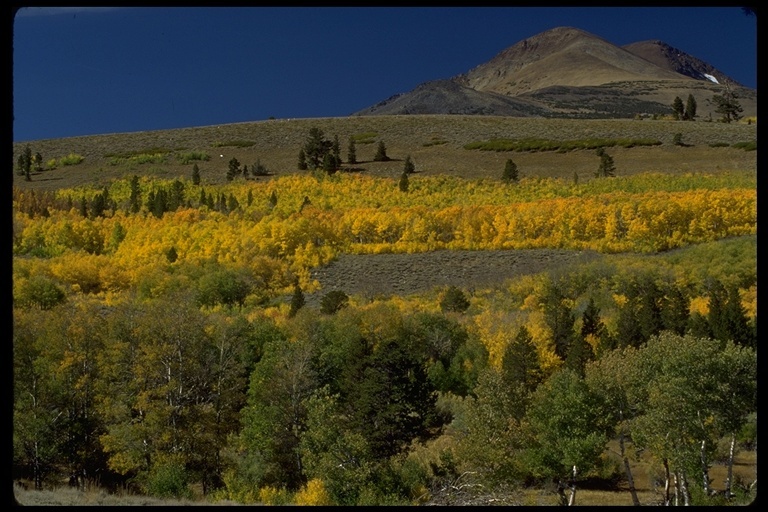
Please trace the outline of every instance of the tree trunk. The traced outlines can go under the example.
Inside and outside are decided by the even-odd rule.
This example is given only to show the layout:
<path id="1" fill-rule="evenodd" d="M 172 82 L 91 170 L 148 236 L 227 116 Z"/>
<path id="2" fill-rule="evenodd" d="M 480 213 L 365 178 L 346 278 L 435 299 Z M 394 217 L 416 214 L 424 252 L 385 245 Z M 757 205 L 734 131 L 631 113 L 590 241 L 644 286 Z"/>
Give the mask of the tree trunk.
<path id="1" fill-rule="evenodd" d="M 560 506 L 565 506 L 568 504 L 568 500 L 566 496 L 564 491 L 565 487 L 562 481 L 558 479 L 557 488 L 557 492 Z"/>
<path id="2" fill-rule="evenodd" d="M 34 448 L 35 454 L 33 458 L 33 472 L 34 484 L 35 490 L 42 490 L 42 482 L 43 480 L 40 459 L 38 452 L 38 443 L 34 442 Z"/>
<path id="3" fill-rule="evenodd" d="M 706 455 L 706 441 L 702 440 L 701 444 L 700 453 L 700 458 L 701 462 L 703 490 L 706 496 L 710 496 L 710 480 L 708 472 L 708 467 Z"/>
<path id="4" fill-rule="evenodd" d="M 732 495 L 731 492 L 732 488 L 733 474 L 733 466 L 735 447 L 735 435 L 736 434 L 732 433 L 730 442 L 728 462 L 727 469 L 727 475 L 725 487 L 725 495 L 726 499 L 731 499 Z"/>
<path id="5" fill-rule="evenodd" d="M 677 471 L 673 473 L 674 483 L 674 506 L 679 506 L 680 484 L 678 476 L 678 472 Z"/>
<path id="6" fill-rule="evenodd" d="M 570 492 L 571 490 L 568 506 L 573 506 L 575 503 L 576 487 L 577 468 L 575 464 L 572 469 L 572 478 L 570 484 Z"/>
<path id="7" fill-rule="evenodd" d="M 684 502 L 684 506 L 690 506 L 691 497 L 690 494 L 687 483 L 687 477 L 685 473 L 685 470 L 681 469 L 680 474 L 681 491 L 683 498 Z"/>
<path id="8" fill-rule="evenodd" d="M 663 461 L 664 472 L 665 474 L 664 497 L 664 506 L 670 506 L 670 473 L 668 461 L 666 458 Z"/>
<path id="9" fill-rule="evenodd" d="M 620 454 L 622 458 L 628 483 L 629 489 L 632 499 L 634 506 L 640 506 L 640 503 L 637 494 L 628 458 L 625 451 L 624 434 L 622 429 L 619 439 Z M 620 417 L 622 414 L 620 410 Z"/>

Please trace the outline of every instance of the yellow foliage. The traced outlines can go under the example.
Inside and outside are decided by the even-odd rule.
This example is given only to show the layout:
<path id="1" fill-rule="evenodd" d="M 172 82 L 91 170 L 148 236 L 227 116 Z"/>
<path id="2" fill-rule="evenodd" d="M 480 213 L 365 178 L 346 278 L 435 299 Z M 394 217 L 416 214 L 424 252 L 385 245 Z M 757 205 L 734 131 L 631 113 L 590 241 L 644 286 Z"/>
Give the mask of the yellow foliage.
<path id="1" fill-rule="evenodd" d="M 525 325 L 531 335 L 534 345 L 536 346 L 542 370 L 545 375 L 549 375 L 562 365 L 562 360 L 555 354 L 552 338 L 552 331 L 546 323 L 543 312 L 537 309 L 530 312 Z"/>
<path id="2" fill-rule="evenodd" d="M 307 482 L 307 483 L 302 489 L 297 492 L 294 500 L 296 505 L 324 506 L 332 504 L 331 497 L 326 489 L 322 480 L 315 478 Z"/>
<path id="3" fill-rule="evenodd" d="M 232 183 L 215 187 L 214 193 L 233 194 L 243 203 L 250 190 L 255 202 L 242 213 L 228 215 L 205 208 L 183 208 L 157 219 L 152 215 L 117 212 L 111 217 L 84 220 L 74 208 L 66 212 L 53 209 L 49 218 L 33 217 L 14 210 L 14 252 L 24 255 L 52 258 L 46 270 L 76 291 L 123 290 L 135 285 L 152 269 L 165 269 L 169 248 L 174 247 L 180 263 L 194 265 L 213 260 L 225 266 L 247 265 L 261 287 L 276 297 L 289 289 L 297 275 L 305 292 L 315 291 L 317 283 L 310 279 L 310 269 L 326 264 L 341 253 L 377 254 L 388 253 L 412 253 L 435 250 L 552 248 L 589 249 L 607 252 L 629 251 L 652 252 L 756 231 L 756 192 L 753 178 L 740 175 L 694 176 L 637 175 L 615 180 L 599 180 L 574 188 L 572 183 L 554 179 L 525 179 L 516 187 L 499 187 L 497 180 L 466 180 L 444 176 L 422 177 L 408 194 L 400 194 L 393 179 L 347 174 L 330 177 L 295 174 L 264 182 Z M 118 201 L 127 201 L 128 180 L 112 183 L 111 192 Z M 100 189 L 60 190 L 59 197 L 93 197 Z M 118 246 L 111 236 L 118 221 L 126 234 Z M 140 182 L 143 189 L 171 184 L 145 178 Z M 272 190 L 279 196 L 276 208 L 270 208 L 267 202 Z M 193 201 L 200 189 L 189 184 L 188 195 Z M 532 312 L 534 298 L 528 298 L 522 308 Z M 305 196 L 312 203 L 299 211 Z M 89 257 L 106 251 L 100 260 Z M 519 291 L 521 299 L 532 291 Z"/>
<path id="4" fill-rule="evenodd" d="M 693 297 L 690 302 L 689 310 L 691 314 L 698 313 L 704 316 L 708 315 L 709 311 L 709 297 Z"/>
<path id="5" fill-rule="evenodd" d="M 510 314 L 504 311 L 498 311 L 486 309 L 473 318 L 474 324 L 474 328 L 478 335 L 480 340 L 489 352 L 489 365 L 495 369 L 499 370 L 501 368 L 503 356 L 507 346 L 511 341 L 521 326 L 521 321 L 519 316 Z"/>
<path id="6" fill-rule="evenodd" d="M 599 337 L 595 336 L 595 335 L 591 333 L 586 336 L 586 341 L 590 346 L 592 349 L 593 353 L 598 353 L 598 348 L 600 341 Z"/>
<path id="7" fill-rule="evenodd" d="M 266 505 L 284 505 L 288 503 L 288 493 L 285 489 L 269 486 L 259 488 L 259 501 Z"/>
<path id="8" fill-rule="evenodd" d="M 745 310 L 747 318 L 755 319 L 757 315 L 757 296 L 756 285 L 754 285 L 749 288 L 745 290 L 740 290 L 741 303 Z"/>
<path id="9" fill-rule="evenodd" d="M 51 263 L 50 270 L 53 276 L 63 282 L 70 285 L 72 290 L 80 291 L 83 293 L 96 293 L 100 291 L 102 286 L 100 275 L 101 270 L 106 260 L 106 257 L 94 255 L 73 253 L 70 253 L 57 259 Z"/>

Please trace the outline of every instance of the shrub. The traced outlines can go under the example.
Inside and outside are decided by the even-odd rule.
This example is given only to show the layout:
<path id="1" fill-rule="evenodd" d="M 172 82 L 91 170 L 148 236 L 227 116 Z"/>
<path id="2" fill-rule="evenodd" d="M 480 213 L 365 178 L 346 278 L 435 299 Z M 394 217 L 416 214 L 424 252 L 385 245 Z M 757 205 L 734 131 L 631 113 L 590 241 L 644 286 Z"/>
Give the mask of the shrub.
<path id="1" fill-rule="evenodd" d="M 732 146 L 733 148 L 742 149 L 746 151 L 754 151 L 757 149 L 757 145 L 755 141 L 751 141 L 749 142 L 742 142 L 734 143 Z"/>
<path id="2" fill-rule="evenodd" d="M 423 143 L 423 147 L 428 147 L 447 144 L 448 142 L 447 140 L 434 138 L 429 142 Z"/>
<path id="3" fill-rule="evenodd" d="M 565 152 L 582 149 L 595 149 L 601 147 L 612 147 L 616 146 L 628 148 L 639 146 L 649 146 L 660 145 L 661 141 L 654 139 L 586 139 L 559 141 L 535 138 L 527 138 L 525 139 L 492 139 L 488 141 L 476 142 L 466 144 L 464 148 L 470 150 L 495 151 L 497 152 L 506 151 L 526 152 L 549 151 Z"/>
<path id="4" fill-rule="evenodd" d="M 188 476 L 186 471 L 182 464 L 178 462 L 168 462 L 154 466 L 147 479 L 146 486 L 146 492 L 150 495 L 163 498 L 192 499 L 192 494 L 188 484 Z"/>
<path id="5" fill-rule="evenodd" d="M 331 315 L 348 305 L 349 299 L 346 293 L 340 290 L 333 290 L 323 296 L 320 303 L 320 309 L 322 313 Z"/>
<path id="6" fill-rule="evenodd" d="M 187 164 L 193 161 L 206 161 L 210 160 L 210 155 L 204 152 L 189 152 L 176 155 L 177 160 L 183 164 Z"/>
<path id="7" fill-rule="evenodd" d="M 64 302 L 66 297 L 64 291 L 52 281 L 46 277 L 40 275 L 36 275 L 27 280 L 20 281 L 19 287 L 15 301 L 20 306 L 24 307 L 35 306 L 42 310 L 47 310 L 52 308 L 58 304 Z"/>
<path id="8" fill-rule="evenodd" d="M 82 162 L 86 158 L 77 154 L 71 153 L 64 157 L 61 157 L 58 161 L 59 165 L 64 166 L 72 165 L 76 165 Z"/>
<path id="9" fill-rule="evenodd" d="M 134 156 L 129 159 L 130 162 L 141 164 L 150 163 L 163 163 L 165 160 L 165 154 L 161 153 L 154 153 L 150 154 L 146 153 Z"/>
<path id="10" fill-rule="evenodd" d="M 469 308 L 470 303 L 463 292 L 457 287 L 452 285 L 445 292 L 440 302 L 440 307 L 443 312 L 453 311 L 454 312 L 464 312 Z"/>
<path id="11" fill-rule="evenodd" d="M 358 134 L 352 135 L 351 137 L 356 143 L 363 144 L 370 144 L 374 143 L 376 138 L 378 134 L 375 132 L 366 132 Z"/>
<path id="12" fill-rule="evenodd" d="M 266 505 L 286 505 L 290 503 L 290 494 L 287 490 L 270 486 L 266 486 L 259 490 L 259 498 L 260 502 Z"/>
<path id="13" fill-rule="evenodd" d="M 332 505 L 331 497 L 327 490 L 326 490 L 322 480 L 316 478 L 311 480 L 297 493 L 294 501 L 296 505 L 324 506 L 328 505 Z"/>
<path id="14" fill-rule="evenodd" d="M 224 141 L 220 141 L 213 143 L 212 147 L 247 147 L 254 146 L 255 142 L 247 140 L 238 139 L 236 140 Z"/>

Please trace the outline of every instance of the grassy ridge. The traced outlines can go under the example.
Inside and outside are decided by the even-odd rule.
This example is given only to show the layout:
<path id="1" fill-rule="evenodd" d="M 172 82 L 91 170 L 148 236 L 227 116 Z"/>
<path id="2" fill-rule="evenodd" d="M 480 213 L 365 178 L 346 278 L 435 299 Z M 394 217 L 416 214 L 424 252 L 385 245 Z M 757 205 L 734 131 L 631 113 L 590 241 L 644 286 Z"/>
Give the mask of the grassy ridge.
<path id="1" fill-rule="evenodd" d="M 531 119 L 477 116 L 374 116 L 361 117 L 274 120 L 216 126 L 89 136 L 28 142 L 33 153 L 40 152 L 45 161 L 62 158 L 72 153 L 84 157 L 79 164 L 33 174 L 31 183 L 14 173 L 14 185 L 39 190 L 52 190 L 87 184 L 102 185 L 133 174 L 170 178 L 191 176 L 192 160 L 183 156 L 195 153 L 210 155 L 210 160 L 198 161 L 203 183 L 225 184 L 229 158 L 233 158 L 250 167 L 257 159 L 269 169 L 272 177 L 296 173 L 298 153 L 311 127 L 318 127 L 330 138 L 339 137 L 342 159 L 346 159 L 347 144 L 351 137 L 357 141 L 357 165 L 344 165 L 343 170 L 368 175 L 397 178 L 402 171 L 404 159 L 410 154 L 419 175 L 447 175 L 473 179 L 482 178 L 499 179 L 507 158 L 513 157 L 523 176 L 572 178 L 576 173 L 582 181 L 589 180 L 600 162 L 593 150 L 504 152 L 466 150 L 465 145 L 494 139 L 539 140 L 561 145 L 568 141 L 652 140 L 662 142 L 654 146 L 614 147 L 607 149 L 614 158 L 618 174 L 624 176 L 651 171 L 666 173 L 709 172 L 756 169 L 756 154 L 732 145 L 755 143 L 757 135 L 756 124 L 659 121 Z M 373 162 L 378 140 L 386 144 L 390 162 Z M 157 153 L 168 156 L 163 162 L 138 163 L 129 158 Z M 13 146 L 13 166 L 27 142 L 16 142 Z M 674 144 L 677 133 L 686 146 Z M 122 158 L 118 165 L 112 165 L 116 158 Z"/>

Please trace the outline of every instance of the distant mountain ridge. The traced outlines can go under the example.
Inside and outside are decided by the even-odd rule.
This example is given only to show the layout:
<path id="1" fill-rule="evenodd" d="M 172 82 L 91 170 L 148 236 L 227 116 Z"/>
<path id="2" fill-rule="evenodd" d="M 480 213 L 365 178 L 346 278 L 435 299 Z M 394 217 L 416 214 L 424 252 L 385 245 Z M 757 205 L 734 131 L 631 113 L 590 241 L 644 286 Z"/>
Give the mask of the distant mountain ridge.
<path id="1" fill-rule="evenodd" d="M 410 92 L 398 94 L 352 115 L 461 114 L 560 117 L 629 117 L 639 114 L 668 113 L 676 95 L 685 100 L 689 93 L 699 97 L 700 115 L 712 113 L 703 100 L 723 91 L 726 86 L 735 89 L 747 116 L 756 114 L 756 90 L 747 88 L 705 62 L 658 40 L 643 41 L 620 47 L 581 29 L 570 27 L 558 27 L 525 39 L 502 51 L 490 60 L 454 77 L 422 83 Z"/>

